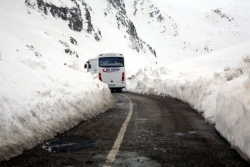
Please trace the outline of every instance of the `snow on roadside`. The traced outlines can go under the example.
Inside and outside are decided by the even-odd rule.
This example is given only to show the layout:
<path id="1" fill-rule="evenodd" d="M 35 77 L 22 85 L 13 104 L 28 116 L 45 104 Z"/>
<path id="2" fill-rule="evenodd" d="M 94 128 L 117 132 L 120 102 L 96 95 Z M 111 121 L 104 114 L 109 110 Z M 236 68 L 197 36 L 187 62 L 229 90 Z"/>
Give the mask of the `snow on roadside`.
<path id="1" fill-rule="evenodd" d="M 226 138 L 229 142 L 241 155 L 245 160 L 250 160 L 250 129 L 249 125 L 250 119 L 250 72 L 248 76 L 244 75 L 244 76 L 233 80 L 222 86 L 218 93 L 216 111 L 216 129 L 220 132 L 222 136 Z M 248 72 L 250 68 L 250 62 L 248 62 Z"/>
<path id="2" fill-rule="evenodd" d="M 134 75 L 128 78 L 127 87 L 127 91 L 145 94 L 150 94 L 173 97 L 189 104 L 193 108 L 197 110 L 205 119 L 209 123 L 216 124 L 216 128 L 239 153 L 246 159 L 250 160 L 250 128 L 248 125 L 250 121 L 250 67 L 250 42 L 202 56 L 186 60 L 167 67 L 155 67 L 147 66 L 143 69 L 141 69 Z M 227 61 L 221 61 L 226 54 L 227 58 Z M 237 65 L 235 60 L 239 60 Z M 188 65 L 191 63 L 196 66 Z"/>
<path id="3" fill-rule="evenodd" d="M 31 58 L 7 59 L 2 58 L 0 61 L 0 93 L 0 141 L 0 161 L 7 160 L 12 157 L 20 154 L 25 150 L 30 149 L 42 142 L 77 125 L 80 121 L 87 120 L 106 110 L 114 105 L 115 101 L 110 92 L 109 88 L 98 80 L 94 80 L 91 75 L 79 70 L 76 65 L 73 69 L 66 66 L 61 66 L 46 59 L 40 58 L 41 59 Z"/>

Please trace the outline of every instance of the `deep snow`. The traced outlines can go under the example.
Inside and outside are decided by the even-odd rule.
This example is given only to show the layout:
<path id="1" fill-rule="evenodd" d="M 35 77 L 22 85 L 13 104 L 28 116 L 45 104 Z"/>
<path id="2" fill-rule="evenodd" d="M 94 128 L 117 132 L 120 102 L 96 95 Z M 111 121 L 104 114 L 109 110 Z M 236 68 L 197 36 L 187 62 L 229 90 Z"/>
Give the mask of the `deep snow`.
<path id="1" fill-rule="evenodd" d="M 187 103 L 201 114 L 208 123 L 213 123 L 218 131 L 245 159 L 249 160 L 250 156 L 250 126 L 248 126 L 250 121 L 250 42 L 248 42 L 202 56 L 188 59 L 166 67 L 157 67 L 147 66 L 143 69 L 141 69 L 134 75 L 130 76 L 127 82 L 127 91 L 145 94 L 150 94 L 173 97 Z"/>
<path id="2" fill-rule="evenodd" d="M 83 18 L 83 30 L 79 32 L 69 29 L 68 22 L 38 10 L 37 6 L 27 7 L 23 0 L 2 0 L 0 4 L 0 65 L 0 160 L 7 160 L 12 157 L 20 154 L 25 150 L 33 147 L 47 139 L 76 125 L 81 121 L 89 119 L 113 106 L 115 102 L 107 86 L 96 79 L 82 68 L 86 60 L 95 56 L 100 53 L 111 52 L 123 53 L 125 55 L 128 83 L 127 91 L 140 93 L 161 95 L 174 97 L 188 103 L 200 113 L 202 114 L 207 122 L 215 123 L 216 128 L 230 143 L 235 148 L 248 160 L 250 156 L 249 116 L 250 108 L 250 95 L 249 63 L 250 45 L 248 41 L 250 36 L 250 14 L 249 10 L 250 2 L 246 0 L 225 0 L 217 1 L 203 0 L 198 2 L 190 1 L 138 0 L 136 5 L 134 0 L 124 1 L 126 13 L 125 21 L 132 19 L 139 37 L 156 49 L 157 59 L 147 49 L 138 53 L 134 50 L 125 27 L 118 28 L 117 15 L 121 12 L 104 0 L 77 0 L 78 3 L 86 2 L 87 6 L 80 5 L 82 15 L 86 14 L 84 8 L 88 8 L 94 30 L 92 34 L 87 32 L 87 20 Z M 53 0 L 45 0 L 43 1 L 61 7 L 76 8 L 74 1 Z M 93 34 L 99 30 L 101 34 L 101 41 L 96 41 Z M 74 53 L 70 55 L 65 50 L 70 50 Z M 77 44 L 71 42 L 71 39 L 77 40 Z M 26 0 L 33 3 L 37 0 Z M 159 66 L 155 66 L 156 61 Z"/>

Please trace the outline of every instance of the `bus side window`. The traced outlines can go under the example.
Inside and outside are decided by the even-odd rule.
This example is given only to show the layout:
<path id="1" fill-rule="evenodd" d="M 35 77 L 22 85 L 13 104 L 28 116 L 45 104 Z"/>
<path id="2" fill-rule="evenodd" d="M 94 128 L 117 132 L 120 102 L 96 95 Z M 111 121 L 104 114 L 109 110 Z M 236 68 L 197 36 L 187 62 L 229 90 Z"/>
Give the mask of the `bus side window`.
<path id="1" fill-rule="evenodd" d="M 88 61 L 84 66 L 84 68 L 92 69 L 91 68 L 91 63 L 90 65 Z"/>

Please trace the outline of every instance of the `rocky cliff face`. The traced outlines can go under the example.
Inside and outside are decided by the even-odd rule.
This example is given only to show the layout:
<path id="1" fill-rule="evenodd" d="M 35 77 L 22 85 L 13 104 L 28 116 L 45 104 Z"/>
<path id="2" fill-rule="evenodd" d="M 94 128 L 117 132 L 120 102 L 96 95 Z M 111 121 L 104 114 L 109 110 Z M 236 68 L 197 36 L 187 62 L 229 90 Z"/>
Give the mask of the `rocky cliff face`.
<path id="1" fill-rule="evenodd" d="M 93 12 L 90 6 L 83 0 L 71 0 L 75 5 L 72 7 L 56 6 L 53 1 L 49 2 L 46 0 L 25 0 L 26 7 L 31 10 L 35 10 L 43 14 L 44 17 L 51 15 L 56 18 L 63 20 L 68 23 L 68 27 L 73 31 L 91 34 L 96 41 L 100 41 L 102 39 L 101 32 L 98 27 L 95 29 L 92 23 L 91 17 Z M 156 57 L 156 52 L 151 46 L 141 39 L 138 35 L 135 27 L 133 23 L 126 14 L 125 4 L 124 4 L 123 0 L 107 0 L 108 4 L 105 13 L 106 16 L 110 14 L 111 12 L 116 14 L 116 18 L 117 28 L 121 31 L 126 34 L 124 38 L 127 38 L 129 47 L 132 49 L 142 53 L 148 53 Z M 66 48 L 65 52 L 68 53 L 74 52 Z M 78 56 L 76 52 L 77 58 Z"/>
<path id="2" fill-rule="evenodd" d="M 108 9 L 108 14 L 111 10 L 112 12 L 112 7 L 116 10 L 117 10 L 116 18 L 117 20 L 117 25 L 118 29 L 120 29 L 124 31 L 128 34 L 130 42 L 130 47 L 138 52 L 143 52 L 145 53 L 147 49 L 156 57 L 156 52 L 151 46 L 141 39 L 138 35 L 135 27 L 133 23 L 128 17 L 126 13 L 125 4 L 123 0 L 107 0 L 110 5 L 111 5 Z"/>
<path id="3" fill-rule="evenodd" d="M 63 20 L 68 22 L 68 24 L 69 28 L 75 31 L 81 31 L 83 28 L 83 20 L 80 8 L 79 9 L 79 5 L 75 0 L 71 0 L 76 4 L 76 7 L 71 8 L 65 7 L 60 7 L 56 6 L 52 3 L 48 3 L 43 1 L 44 0 L 35 0 L 37 1 L 29 0 L 25 0 L 25 4 L 28 5 L 26 6 L 32 9 L 36 9 L 40 12 L 42 12 L 46 15 L 48 15 L 48 13 L 52 14 L 53 17 L 59 18 Z"/>

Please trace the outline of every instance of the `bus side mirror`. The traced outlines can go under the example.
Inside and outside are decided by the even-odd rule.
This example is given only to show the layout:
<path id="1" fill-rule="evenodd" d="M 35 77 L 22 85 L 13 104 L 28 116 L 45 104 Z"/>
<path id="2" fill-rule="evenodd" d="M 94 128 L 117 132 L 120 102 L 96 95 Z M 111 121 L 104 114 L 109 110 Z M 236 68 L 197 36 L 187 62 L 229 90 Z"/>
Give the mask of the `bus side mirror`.
<path id="1" fill-rule="evenodd" d="M 91 64 L 89 64 L 89 69 L 91 69 Z"/>
<path id="2" fill-rule="evenodd" d="M 84 66 L 85 70 L 87 68 L 87 64 L 85 64 Z"/>

